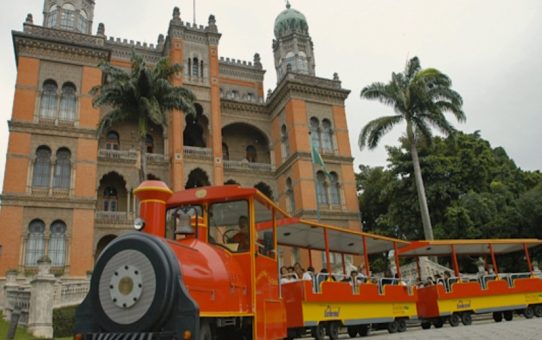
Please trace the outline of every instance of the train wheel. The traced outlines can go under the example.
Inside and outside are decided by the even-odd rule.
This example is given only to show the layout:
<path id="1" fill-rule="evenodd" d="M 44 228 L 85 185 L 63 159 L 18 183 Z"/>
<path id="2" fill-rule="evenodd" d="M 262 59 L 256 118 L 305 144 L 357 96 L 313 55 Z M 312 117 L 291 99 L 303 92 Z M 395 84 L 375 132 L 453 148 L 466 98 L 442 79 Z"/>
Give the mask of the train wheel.
<path id="1" fill-rule="evenodd" d="M 437 328 L 442 328 L 444 324 L 444 322 L 442 318 L 440 318 L 436 320 L 433 323 L 434 327 Z"/>
<path id="2" fill-rule="evenodd" d="M 313 337 L 317 340 L 323 340 L 325 336 L 325 330 L 323 325 L 321 324 L 317 325 L 317 326 L 312 328 L 311 333 L 312 337 Z"/>
<path id="3" fill-rule="evenodd" d="M 358 332 L 358 326 L 349 326 L 347 327 L 347 331 L 348 335 L 352 338 L 355 338 L 357 336 Z"/>
<path id="4" fill-rule="evenodd" d="M 453 313 L 449 318 L 449 322 L 452 327 L 456 327 L 460 324 L 461 320 L 459 315 L 455 313 Z"/>
<path id="5" fill-rule="evenodd" d="M 398 332 L 405 332 L 407 330 L 407 326 L 406 321 L 405 319 L 402 319 L 398 320 Z"/>
<path id="6" fill-rule="evenodd" d="M 534 306 L 534 313 L 536 317 L 542 317 L 542 304 L 539 304 Z"/>
<path id="7" fill-rule="evenodd" d="M 503 318 L 503 314 L 500 312 L 494 312 L 493 314 L 493 318 L 495 322 L 501 322 Z"/>
<path id="8" fill-rule="evenodd" d="M 467 326 L 472 324 L 472 318 L 471 313 L 467 312 L 465 312 L 461 314 L 461 320 L 463 324 L 463 325 Z"/>
<path id="9" fill-rule="evenodd" d="M 513 317 L 513 311 L 504 311 L 503 314 L 504 319 L 507 321 L 512 321 Z"/>
<path id="10" fill-rule="evenodd" d="M 532 306 L 528 306 L 523 312 L 525 318 L 529 319 L 533 318 L 535 314 L 534 315 L 534 310 Z"/>
<path id="11" fill-rule="evenodd" d="M 422 322 L 421 325 L 422 329 L 430 329 L 431 327 L 431 323 L 426 321 L 424 322 Z"/>
<path id="12" fill-rule="evenodd" d="M 209 323 L 205 321 L 202 321 L 201 324 L 200 329 L 199 340 L 211 340 L 213 339 L 211 329 Z"/>
<path id="13" fill-rule="evenodd" d="M 398 324 L 397 320 L 395 320 L 387 324 L 387 329 L 390 334 L 396 333 L 398 330 L 399 325 Z"/>
<path id="14" fill-rule="evenodd" d="M 368 336 L 369 334 L 370 329 L 370 325 L 363 325 L 359 326 L 359 334 L 361 337 Z"/>
<path id="15" fill-rule="evenodd" d="M 340 324 L 337 322 L 330 322 L 326 328 L 326 332 L 329 337 L 331 340 L 335 340 L 339 339 L 339 328 Z"/>

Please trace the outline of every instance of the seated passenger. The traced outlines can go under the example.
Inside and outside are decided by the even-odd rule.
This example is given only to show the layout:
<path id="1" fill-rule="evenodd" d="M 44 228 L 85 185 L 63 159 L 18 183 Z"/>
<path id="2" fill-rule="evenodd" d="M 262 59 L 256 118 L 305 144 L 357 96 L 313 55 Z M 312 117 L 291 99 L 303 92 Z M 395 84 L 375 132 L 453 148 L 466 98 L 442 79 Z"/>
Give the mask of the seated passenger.
<path id="1" fill-rule="evenodd" d="M 396 285 L 406 286 L 407 285 L 405 281 L 400 278 L 398 273 L 396 273 L 394 277 L 396 281 L 395 282 Z"/>
<path id="2" fill-rule="evenodd" d="M 249 249 L 250 247 L 250 240 L 248 224 L 248 217 L 243 215 L 239 217 L 238 225 L 239 224 L 240 231 L 232 237 L 230 241 L 233 243 L 238 243 L 238 246 L 237 251 L 245 251 Z"/>
<path id="3" fill-rule="evenodd" d="M 384 285 L 394 284 L 394 280 L 395 281 L 392 273 L 389 269 L 385 271 L 384 275 L 381 280 L 381 284 Z"/>
<path id="4" fill-rule="evenodd" d="M 296 262 L 293 267 L 294 271 L 296 274 L 298 278 L 302 278 L 305 271 L 299 262 Z"/>
<path id="5" fill-rule="evenodd" d="M 280 284 L 282 284 L 296 281 L 296 280 L 292 274 L 286 266 L 282 266 L 280 269 L 281 278 L 280 279 Z"/>
<path id="6" fill-rule="evenodd" d="M 314 267 L 310 266 L 307 269 L 307 271 L 303 273 L 302 278 L 302 280 L 310 281 L 314 280 Z"/>

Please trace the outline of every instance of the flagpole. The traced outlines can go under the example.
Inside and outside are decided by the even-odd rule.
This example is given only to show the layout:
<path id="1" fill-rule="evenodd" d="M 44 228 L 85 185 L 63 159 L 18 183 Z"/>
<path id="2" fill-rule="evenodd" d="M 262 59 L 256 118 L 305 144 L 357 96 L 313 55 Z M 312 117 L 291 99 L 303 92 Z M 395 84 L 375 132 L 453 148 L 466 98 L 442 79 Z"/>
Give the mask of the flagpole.
<path id="1" fill-rule="evenodd" d="M 312 141 L 311 135 L 312 131 L 309 130 L 309 141 L 311 157 L 311 161 L 313 172 L 313 179 L 315 183 L 315 189 L 316 207 L 317 221 L 320 222 L 320 207 L 318 195 L 318 188 L 317 175 L 315 166 L 315 162 L 313 153 L 313 149 L 314 147 Z"/>

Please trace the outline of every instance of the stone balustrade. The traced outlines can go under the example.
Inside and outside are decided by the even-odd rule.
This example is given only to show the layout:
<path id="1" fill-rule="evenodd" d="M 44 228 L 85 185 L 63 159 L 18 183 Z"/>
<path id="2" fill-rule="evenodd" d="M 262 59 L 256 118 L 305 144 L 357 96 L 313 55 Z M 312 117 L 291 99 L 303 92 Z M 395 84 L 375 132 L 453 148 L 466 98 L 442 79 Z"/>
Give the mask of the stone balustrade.
<path id="1" fill-rule="evenodd" d="M 184 146 L 184 157 L 188 159 L 197 159 L 208 160 L 212 160 L 213 155 L 212 153 L 212 149 L 208 148 L 196 147 L 188 146 Z"/>
<path id="2" fill-rule="evenodd" d="M 272 172 L 276 169 L 270 164 L 266 163 L 253 163 L 246 160 L 240 161 L 228 160 L 224 160 L 224 169 L 239 170 L 248 170 L 264 172 Z"/>

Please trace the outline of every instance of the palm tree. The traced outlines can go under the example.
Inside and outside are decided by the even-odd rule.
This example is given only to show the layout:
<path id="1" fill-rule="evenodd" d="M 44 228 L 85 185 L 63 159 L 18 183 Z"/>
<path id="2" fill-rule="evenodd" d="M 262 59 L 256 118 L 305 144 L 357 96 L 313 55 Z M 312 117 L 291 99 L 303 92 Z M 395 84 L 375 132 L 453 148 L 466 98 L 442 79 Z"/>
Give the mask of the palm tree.
<path id="1" fill-rule="evenodd" d="M 194 103 L 195 97 L 191 91 L 182 87 L 173 86 L 169 79 L 181 70 L 181 66 L 177 64 L 171 66 L 166 58 L 162 59 L 153 67 L 148 67 L 141 56 L 133 54 L 131 62 L 131 70 L 127 71 L 116 67 L 106 62 L 100 63 L 100 67 L 103 73 L 105 81 L 102 85 L 96 86 L 90 91 L 93 96 L 93 106 L 98 107 L 104 107 L 109 110 L 99 121 L 97 133 L 99 138 L 105 129 L 116 123 L 133 122 L 137 123 L 139 143 L 139 181 L 145 181 L 147 172 L 146 165 L 146 137 L 150 126 L 167 126 L 168 118 L 168 112 L 172 110 L 180 110 L 190 115 L 194 114 Z"/>
<path id="2" fill-rule="evenodd" d="M 408 142 L 413 163 L 415 179 L 424 231 L 425 239 L 433 240 L 433 234 L 419 161 L 417 146 L 417 141 L 424 141 L 430 145 L 432 138 L 431 127 L 435 127 L 446 136 L 453 135 L 456 130 L 446 119 L 445 113 L 450 112 L 461 122 L 467 120 L 462 109 L 462 98 L 457 92 L 451 89 L 452 82 L 448 76 L 433 68 L 422 69 L 418 58 L 414 57 L 408 61 L 403 73 L 392 73 L 392 80 L 387 84 L 376 82 L 362 89 L 361 98 L 379 101 L 394 108 L 395 114 L 375 119 L 366 124 L 361 131 L 358 143 L 361 150 L 366 146 L 370 149 L 374 149 L 378 144 L 382 136 L 400 122 L 406 122 L 406 137 Z"/>

